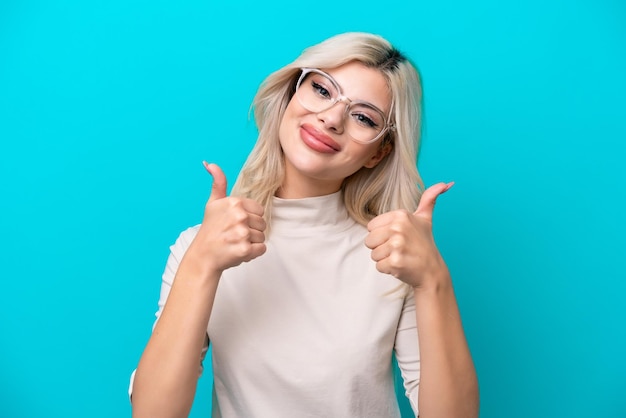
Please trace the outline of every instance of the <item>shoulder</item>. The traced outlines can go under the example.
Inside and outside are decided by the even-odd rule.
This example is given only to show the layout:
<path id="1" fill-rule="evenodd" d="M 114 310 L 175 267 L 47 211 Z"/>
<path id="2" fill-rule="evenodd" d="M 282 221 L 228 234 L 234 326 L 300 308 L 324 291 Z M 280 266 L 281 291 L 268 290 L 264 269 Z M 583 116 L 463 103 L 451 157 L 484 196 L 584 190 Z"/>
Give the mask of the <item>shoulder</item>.
<path id="1" fill-rule="evenodd" d="M 193 226 L 186 229 L 181 232 L 174 243 L 170 247 L 171 253 L 184 253 L 190 245 L 193 240 L 197 234 L 200 228 L 200 224 Z"/>

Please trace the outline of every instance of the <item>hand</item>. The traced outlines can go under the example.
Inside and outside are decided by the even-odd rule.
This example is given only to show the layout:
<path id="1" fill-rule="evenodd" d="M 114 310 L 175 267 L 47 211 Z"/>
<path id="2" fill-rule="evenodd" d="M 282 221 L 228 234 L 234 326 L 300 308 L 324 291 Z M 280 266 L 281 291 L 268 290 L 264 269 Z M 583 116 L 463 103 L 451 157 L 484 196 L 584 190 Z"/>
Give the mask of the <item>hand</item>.
<path id="1" fill-rule="evenodd" d="M 196 261 L 205 265 L 208 270 L 220 274 L 224 270 L 255 258 L 261 255 L 266 251 L 264 230 L 267 226 L 263 217 L 264 209 L 260 204 L 250 199 L 231 197 L 226 196 L 227 183 L 225 175 L 218 165 L 203 162 L 206 169 L 213 177 L 213 182 L 211 194 L 205 207 L 205 212 L 201 226 L 188 251 L 192 251 Z"/>
<path id="2" fill-rule="evenodd" d="M 447 268 L 435 244 L 432 229 L 432 220 L 434 207 L 437 197 L 451 188 L 454 183 L 438 183 L 424 191 L 417 209 L 414 213 L 403 210 L 392 211 L 378 216 L 371 220 L 367 226 L 369 233 L 365 240 L 365 245 L 372 250 L 371 256 L 380 272 L 390 274 L 414 287 L 423 287 L 428 281 L 443 277 L 448 277 Z"/>

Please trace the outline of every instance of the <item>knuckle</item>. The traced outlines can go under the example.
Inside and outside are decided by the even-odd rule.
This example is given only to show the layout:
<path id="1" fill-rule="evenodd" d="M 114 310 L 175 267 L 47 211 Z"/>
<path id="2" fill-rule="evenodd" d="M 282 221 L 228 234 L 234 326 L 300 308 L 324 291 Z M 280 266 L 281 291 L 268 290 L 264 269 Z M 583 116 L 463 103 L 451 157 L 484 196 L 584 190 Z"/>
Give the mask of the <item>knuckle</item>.
<path id="1" fill-rule="evenodd" d="M 394 235 L 389 241 L 389 243 L 390 247 L 394 250 L 398 250 L 403 248 L 405 244 L 405 240 L 403 236 L 401 235 Z"/>
<path id="2" fill-rule="evenodd" d="M 238 208 L 243 208 L 243 203 L 241 199 L 242 198 L 234 197 L 229 197 L 225 199 L 227 199 L 229 207 L 233 209 Z"/>
<path id="3" fill-rule="evenodd" d="M 397 233 L 401 233 L 406 230 L 407 227 L 410 220 L 406 217 L 401 216 L 395 220 L 390 224 L 390 228 L 393 232 Z"/>
<path id="4" fill-rule="evenodd" d="M 249 240 L 250 236 L 250 229 L 240 224 L 239 224 L 235 227 L 234 234 L 238 240 L 245 241 Z"/>
<path id="5" fill-rule="evenodd" d="M 244 226 L 240 224 L 236 223 L 236 224 L 232 225 L 226 230 L 224 232 L 224 242 L 231 244 L 236 244 L 240 242 L 248 241 L 250 234 L 249 229 Z"/>
<path id="6" fill-rule="evenodd" d="M 240 257 L 245 258 L 251 254 L 252 248 L 252 244 L 249 242 L 241 242 L 239 246 L 237 248 L 237 255 Z"/>
<path id="7" fill-rule="evenodd" d="M 392 268 L 398 270 L 402 269 L 403 265 L 403 257 L 398 253 L 392 253 L 389 258 L 389 263 Z"/>
<path id="8" fill-rule="evenodd" d="M 238 207 L 237 210 L 235 210 L 233 215 L 236 221 L 241 223 L 242 222 L 247 222 L 249 215 L 243 209 Z"/>

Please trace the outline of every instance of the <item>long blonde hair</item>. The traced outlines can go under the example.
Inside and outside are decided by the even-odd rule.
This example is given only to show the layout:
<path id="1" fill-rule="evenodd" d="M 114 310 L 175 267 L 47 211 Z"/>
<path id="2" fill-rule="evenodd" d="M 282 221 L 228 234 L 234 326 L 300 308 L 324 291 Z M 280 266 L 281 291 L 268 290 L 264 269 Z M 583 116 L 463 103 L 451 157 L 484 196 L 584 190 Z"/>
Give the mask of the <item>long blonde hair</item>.
<path id="1" fill-rule="evenodd" d="M 352 218 L 364 225 L 379 214 L 398 209 L 415 210 L 423 189 L 423 184 L 417 169 L 417 162 L 421 129 L 421 112 L 422 92 L 419 74 L 415 66 L 386 40 L 380 36 L 367 33 L 343 33 L 304 50 L 296 60 L 268 76 L 261 85 L 254 99 L 252 107 L 259 134 L 257 141 L 241 171 L 233 188 L 232 194 L 253 199 L 265 207 L 265 215 L 269 225 L 272 198 L 283 183 L 284 175 L 284 158 L 279 141 L 279 127 L 286 108 L 294 93 L 297 80 L 303 67 L 331 69 L 356 60 L 368 67 L 378 69 L 388 82 L 392 97 L 391 121 L 395 124 L 395 129 L 389 132 L 381 142 L 381 146 L 389 142 L 392 146 L 391 152 L 374 168 L 362 168 L 344 180 L 342 188 L 345 205 Z"/>

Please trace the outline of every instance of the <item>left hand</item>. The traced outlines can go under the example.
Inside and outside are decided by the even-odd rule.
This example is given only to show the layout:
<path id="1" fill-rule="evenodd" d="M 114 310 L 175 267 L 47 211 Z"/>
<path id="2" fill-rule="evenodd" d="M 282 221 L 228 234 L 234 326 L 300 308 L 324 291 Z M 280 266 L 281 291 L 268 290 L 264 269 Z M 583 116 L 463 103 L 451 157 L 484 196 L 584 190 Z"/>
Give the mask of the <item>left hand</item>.
<path id="1" fill-rule="evenodd" d="M 365 240 L 365 245 L 372 250 L 371 256 L 380 272 L 390 274 L 414 287 L 423 287 L 429 280 L 435 280 L 443 274 L 448 275 L 447 268 L 434 241 L 432 226 L 433 211 L 437 197 L 451 188 L 454 183 L 438 183 L 425 190 L 415 212 L 411 213 L 405 210 L 396 210 L 379 215 L 370 221 L 367 226 L 369 233 Z"/>

